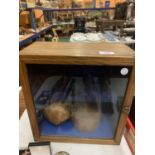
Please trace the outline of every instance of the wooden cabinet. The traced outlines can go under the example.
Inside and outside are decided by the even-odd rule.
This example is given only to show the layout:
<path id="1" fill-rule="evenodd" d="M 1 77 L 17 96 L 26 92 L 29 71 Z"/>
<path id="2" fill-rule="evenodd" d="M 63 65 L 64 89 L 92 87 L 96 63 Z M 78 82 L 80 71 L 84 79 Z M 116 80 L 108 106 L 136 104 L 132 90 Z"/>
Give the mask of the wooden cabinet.
<path id="1" fill-rule="evenodd" d="M 125 45 L 121 44 L 99 43 L 59 43 L 35 42 L 35 43 L 24 49 L 20 52 L 20 76 L 28 112 L 33 134 L 36 141 L 47 141 L 47 140 L 63 142 L 87 143 L 106 144 L 119 144 L 121 139 L 128 114 L 131 106 L 134 93 L 134 51 Z M 50 110 L 54 110 L 53 105 L 58 105 L 56 104 L 68 106 L 69 112 L 67 118 L 61 110 L 56 112 L 54 116 L 50 114 L 51 119 L 45 115 L 45 109 L 51 105 Z M 61 121 L 52 120 L 59 117 Z"/>

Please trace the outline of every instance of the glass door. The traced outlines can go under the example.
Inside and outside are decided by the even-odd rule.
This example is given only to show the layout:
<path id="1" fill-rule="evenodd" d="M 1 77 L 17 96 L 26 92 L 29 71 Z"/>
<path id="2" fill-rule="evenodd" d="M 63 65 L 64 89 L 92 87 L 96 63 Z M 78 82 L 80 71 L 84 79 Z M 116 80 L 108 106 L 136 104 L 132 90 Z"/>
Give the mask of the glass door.
<path id="1" fill-rule="evenodd" d="M 39 129 L 42 136 L 60 136 L 81 138 L 102 139 L 112 139 L 114 138 L 117 127 L 121 112 L 122 104 L 125 93 L 127 86 L 131 68 L 126 66 L 122 67 L 118 66 L 95 66 L 87 65 L 89 66 L 77 65 L 40 65 L 29 64 L 27 67 L 30 85 L 37 116 Z"/>

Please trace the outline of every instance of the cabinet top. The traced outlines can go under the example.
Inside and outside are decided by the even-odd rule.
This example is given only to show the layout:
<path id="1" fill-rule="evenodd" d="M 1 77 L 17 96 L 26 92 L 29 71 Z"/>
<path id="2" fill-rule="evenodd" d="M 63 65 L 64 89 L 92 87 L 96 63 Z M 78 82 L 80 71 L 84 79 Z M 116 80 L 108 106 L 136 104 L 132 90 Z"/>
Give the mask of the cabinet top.
<path id="1" fill-rule="evenodd" d="M 134 65 L 134 51 L 130 48 L 127 46 L 123 44 L 103 43 L 64 43 L 40 42 L 35 42 L 21 51 L 20 52 L 20 61 L 25 63 L 48 64 L 90 64 L 99 65 L 103 64 L 112 65 Z"/>

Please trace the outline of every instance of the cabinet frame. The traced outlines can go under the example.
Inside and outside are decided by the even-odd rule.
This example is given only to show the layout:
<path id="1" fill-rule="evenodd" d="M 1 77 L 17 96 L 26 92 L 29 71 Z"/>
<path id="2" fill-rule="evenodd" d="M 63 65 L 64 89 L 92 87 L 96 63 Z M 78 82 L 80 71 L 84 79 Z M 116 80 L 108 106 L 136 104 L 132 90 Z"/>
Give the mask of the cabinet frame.
<path id="1" fill-rule="evenodd" d="M 63 59 L 59 56 L 53 56 L 49 54 L 48 56 L 44 55 L 44 56 L 35 54 L 34 52 L 34 55 L 25 54 L 24 51 L 20 54 L 20 78 L 22 83 L 22 87 L 24 95 L 26 102 L 27 109 L 34 138 L 35 141 L 45 141 L 66 142 L 82 143 L 97 144 L 101 144 L 116 145 L 120 144 L 124 129 L 131 106 L 133 97 L 134 95 L 135 78 L 134 57 L 134 53 L 133 56 L 129 58 L 125 58 L 119 57 L 115 59 L 106 57 L 104 58 L 96 57 L 80 57 L 74 56 L 76 57 L 70 57 L 64 56 Z M 122 66 L 131 67 L 131 72 L 129 78 L 128 83 L 125 94 L 123 100 L 121 112 L 114 138 L 112 139 L 99 139 L 83 138 L 79 138 L 63 136 L 59 137 L 60 136 L 41 136 L 39 131 L 39 127 L 37 122 L 37 118 L 35 110 L 35 105 L 34 105 L 30 87 L 30 85 L 28 77 L 28 73 L 26 65 L 29 64 L 59 64 L 61 61 L 60 65 L 61 64 L 88 65 L 118 66 Z"/>

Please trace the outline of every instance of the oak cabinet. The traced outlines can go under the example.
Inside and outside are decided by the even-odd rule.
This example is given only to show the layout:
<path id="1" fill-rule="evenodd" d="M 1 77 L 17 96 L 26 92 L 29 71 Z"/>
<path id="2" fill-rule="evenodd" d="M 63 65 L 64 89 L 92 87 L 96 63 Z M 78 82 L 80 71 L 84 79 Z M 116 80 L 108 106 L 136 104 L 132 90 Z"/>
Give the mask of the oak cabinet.
<path id="1" fill-rule="evenodd" d="M 20 77 L 26 102 L 29 117 L 34 139 L 37 141 L 51 141 L 68 142 L 83 143 L 106 144 L 119 144 L 121 139 L 134 94 L 134 51 L 125 45 L 121 44 L 99 43 L 58 43 L 36 42 L 27 47 L 20 52 Z"/>

